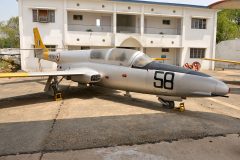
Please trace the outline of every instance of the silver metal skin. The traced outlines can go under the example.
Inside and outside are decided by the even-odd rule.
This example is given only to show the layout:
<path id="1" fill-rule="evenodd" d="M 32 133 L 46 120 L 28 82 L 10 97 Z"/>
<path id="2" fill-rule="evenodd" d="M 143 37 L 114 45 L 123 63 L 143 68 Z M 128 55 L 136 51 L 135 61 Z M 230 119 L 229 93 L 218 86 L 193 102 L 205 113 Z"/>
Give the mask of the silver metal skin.
<path id="1" fill-rule="evenodd" d="M 201 97 L 224 96 L 229 92 L 228 86 L 224 83 L 210 76 L 197 72 L 170 65 L 162 64 L 156 62 L 152 62 L 144 53 L 137 51 L 125 49 L 107 49 L 103 50 L 82 50 L 76 51 L 54 52 L 49 53 L 49 60 L 58 63 L 58 71 L 72 72 L 80 70 L 89 70 L 89 74 L 77 75 L 71 76 L 71 74 L 67 77 L 73 81 L 81 83 L 93 83 L 96 85 L 115 89 L 156 95 L 163 100 L 168 101 L 180 101 L 189 97 Z M 100 76 L 96 78 L 91 81 L 93 75 Z M 136 64 L 141 66 L 133 66 Z"/>

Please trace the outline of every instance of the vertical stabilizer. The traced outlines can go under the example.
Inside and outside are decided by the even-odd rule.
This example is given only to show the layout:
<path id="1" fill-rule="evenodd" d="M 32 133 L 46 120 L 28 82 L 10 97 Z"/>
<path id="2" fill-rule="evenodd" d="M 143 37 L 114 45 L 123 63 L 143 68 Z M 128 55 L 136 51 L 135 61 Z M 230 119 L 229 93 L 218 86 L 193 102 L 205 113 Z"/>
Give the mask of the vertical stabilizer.
<path id="1" fill-rule="evenodd" d="M 43 43 L 39 32 L 38 28 L 34 28 L 33 31 L 34 35 L 35 49 L 36 49 L 35 52 L 35 57 L 40 58 L 38 59 L 43 59 L 48 60 L 49 55 L 49 51 Z"/>

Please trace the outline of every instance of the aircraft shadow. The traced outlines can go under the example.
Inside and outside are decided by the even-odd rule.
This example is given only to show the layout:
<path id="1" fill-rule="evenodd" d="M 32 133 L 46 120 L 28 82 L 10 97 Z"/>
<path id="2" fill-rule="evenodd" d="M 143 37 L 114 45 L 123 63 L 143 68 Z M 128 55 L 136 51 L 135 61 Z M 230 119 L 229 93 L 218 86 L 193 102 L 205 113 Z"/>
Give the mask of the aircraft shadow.
<path id="1" fill-rule="evenodd" d="M 131 105 L 143 108 L 159 111 L 170 112 L 174 112 L 171 110 L 162 108 L 160 103 L 141 99 L 124 97 L 123 95 L 119 94 L 119 91 L 100 87 L 95 87 L 97 86 L 86 88 L 73 87 L 67 88 L 70 86 L 61 86 L 61 88 L 65 88 L 63 91 L 63 98 L 64 100 L 77 98 L 78 99 L 83 99 L 83 100 L 95 98 L 104 99 L 104 100 L 116 102 L 124 104 Z M 40 92 L 40 93 L 29 94 L 1 99 L 0 100 L 0 109 L 3 108 L 8 108 L 20 106 L 31 105 L 41 103 L 50 102 L 54 102 L 54 101 L 53 97 L 48 95 L 44 92 Z"/>
<path id="2" fill-rule="evenodd" d="M 240 119 L 234 118 L 229 116 L 213 113 L 193 111 L 188 111 L 181 113 L 162 108 L 159 103 L 135 98 L 131 99 L 120 95 L 118 91 L 97 87 L 85 88 L 71 87 L 64 90 L 64 99 L 90 99 L 94 97 L 101 99 L 107 100 L 149 109 L 166 112 L 164 113 L 158 113 L 134 115 L 125 115 L 105 116 L 93 117 L 75 118 L 51 120 L 42 120 L 18 122 L 10 122 L 0 123 L 0 156 L 4 155 L 22 153 L 29 153 L 55 151 L 61 151 L 93 148 L 100 147 L 107 147 L 121 145 L 130 145 L 148 143 L 154 143 L 162 141 L 169 141 L 188 138 L 192 138 L 196 139 L 208 136 L 217 136 L 235 133 L 240 135 Z M 44 93 L 37 93 L 22 96 L 0 99 L 0 108 L 12 107 L 53 101 L 53 99 Z M 99 109 L 102 107 L 96 105 Z M 66 88 L 69 86 L 63 86 Z"/>
<path id="3" fill-rule="evenodd" d="M 60 151 L 86 149 L 104 147 L 123 145 L 130 145 L 148 143 L 154 143 L 162 141 L 169 141 L 188 138 L 198 139 L 208 136 L 223 136 L 226 134 L 240 134 L 240 120 L 238 119 L 223 115 L 205 112 L 195 112 L 189 111 L 182 114 L 163 114 L 159 113 L 135 115 L 122 115 L 79 118 L 50 120 L 34 121 L 18 122 L 0 123 L 0 156 L 4 155 L 22 153 L 49 152 L 54 151 Z"/>
<path id="4" fill-rule="evenodd" d="M 228 81 L 224 80 L 223 82 L 227 84 L 238 85 L 240 85 L 240 81 Z"/>
<path id="5" fill-rule="evenodd" d="M 8 108 L 20 106 L 36 104 L 41 103 L 49 102 L 53 102 L 55 101 L 53 97 L 44 92 L 40 92 L 38 93 L 28 94 L 24 95 L 11 97 L 5 98 L 0 99 L 0 109 L 3 108 Z M 100 95 L 106 94 L 109 96 L 110 96 L 115 93 L 119 93 L 118 92 L 114 90 L 110 90 L 110 89 L 106 91 L 107 90 L 102 89 L 84 88 L 84 89 L 77 87 L 71 87 L 71 89 L 70 90 L 68 85 L 61 85 L 61 87 L 63 90 L 63 98 L 66 99 L 71 99 L 75 98 L 84 99 L 90 99 Z M 41 83 L 43 82 L 39 82 L 37 83 Z M 104 90 L 105 92 L 102 91 Z"/>
<path id="6" fill-rule="evenodd" d="M 240 88 L 230 88 L 230 93 L 233 94 L 240 94 Z"/>

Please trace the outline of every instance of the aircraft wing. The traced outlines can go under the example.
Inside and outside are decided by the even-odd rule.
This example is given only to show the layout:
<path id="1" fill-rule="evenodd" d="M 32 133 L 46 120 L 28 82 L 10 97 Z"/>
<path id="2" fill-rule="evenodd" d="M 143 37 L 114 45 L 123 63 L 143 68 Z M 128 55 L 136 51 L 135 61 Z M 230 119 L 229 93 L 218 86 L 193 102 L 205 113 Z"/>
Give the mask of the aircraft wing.
<path id="1" fill-rule="evenodd" d="M 203 58 L 203 60 L 206 60 L 219 62 L 230 63 L 240 65 L 240 62 L 238 61 L 225 60 L 219 59 L 213 59 L 207 58 Z"/>
<path id="2" fill-rule="evenodd" d="M 75 76 L 73 77 L 79 76 L 81 80 L 82 79 L 87 80 L 88 78 L 90 82 L 97 82 L 101 80 L 101 76 L 97 71 L 87 68 L 79 68 L 81 69 L 67 70 L 63 71 L 59 71 L 41 72 L 27 72 L 9 73 L 0 73 L 0 78 L 9 78 L 26 77 L 36 77 L 53 76 Z"/>

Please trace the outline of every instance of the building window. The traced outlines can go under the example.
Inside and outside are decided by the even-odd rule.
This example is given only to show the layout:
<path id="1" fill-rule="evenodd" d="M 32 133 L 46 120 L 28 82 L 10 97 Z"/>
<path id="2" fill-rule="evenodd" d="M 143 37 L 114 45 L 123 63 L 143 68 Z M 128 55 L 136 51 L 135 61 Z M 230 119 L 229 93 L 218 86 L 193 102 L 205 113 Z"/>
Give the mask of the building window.
<path id="1" fill-rule="evenodd" d="M 206 49 L 202 48 L 191 48 L 190 51 L 190 58 L 205 58 L 205 53 Z"/>
<path id="2" fill-rule="evenodd" d="M 83 20 L 83 16 L 81 15 L 73 15 L 73 20 Z"/>
<path id="3" fill-rule="evenodd" d="M 47 49 L 48 47 L 49 51 L 54 52 L 56 51 L 56 45 L 45 45 Z"/>
<path id="4" fill-rule="evenodd" d="M 165 25 L 170 25 L 170 20 L 164 20 L 161 22 Z"/>
<path id="5" fill-rule="evenodd" d="M 191 28 L 194 29 L 206 29 L 207 25 L 207 20 L 206 19 L 192 18 L 192 23 Z"/>
<path id="6" fill-rule="evenodd" d="M 169 48 L 162 48 L 162 52 L 169 52 Z"/>
<path id="7" fill-rule="evenodd" d="M 33 22 L 48 23 L 54 23 L 55 21 L 55 11 L 53 10 L 35 9 L 31 10 L 33 11 Z"/>

